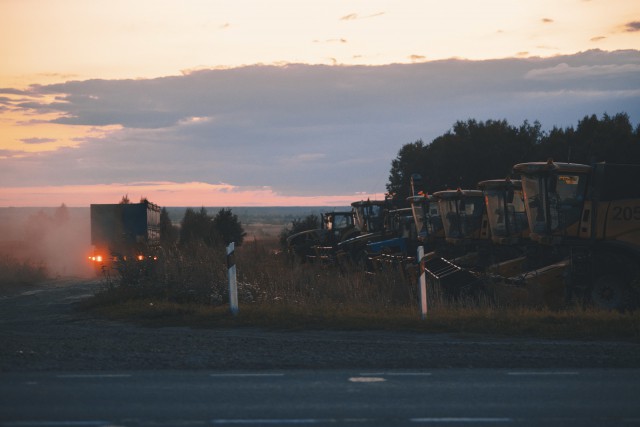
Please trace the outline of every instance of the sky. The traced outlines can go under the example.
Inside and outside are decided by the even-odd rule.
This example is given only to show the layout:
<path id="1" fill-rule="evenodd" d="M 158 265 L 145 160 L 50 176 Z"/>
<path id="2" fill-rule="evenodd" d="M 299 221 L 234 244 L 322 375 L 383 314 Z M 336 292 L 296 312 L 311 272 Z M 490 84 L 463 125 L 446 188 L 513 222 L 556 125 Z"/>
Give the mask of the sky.
<path id="1" fill-rule="evenodd" d="M 574 126 L 587 115 L 627 113 L 636 126 L 640 119 L 640 1 L 632 0 L 452 0 L 446 2 L 427 0 L 175 0 L 0 0 L 0 119 L 0 206 L 87 206 L 92 203 L 117 203 L 126 193 L 132 201 L 144 197 L 162 206 L 343 206 L 360 199 L 383 199 L 392 161 L 402 146 L 420 139 L 427 143 L 450 130 L 457 120 L 506 120 L 513 125 L 537 121 L 545 128 Z"/>

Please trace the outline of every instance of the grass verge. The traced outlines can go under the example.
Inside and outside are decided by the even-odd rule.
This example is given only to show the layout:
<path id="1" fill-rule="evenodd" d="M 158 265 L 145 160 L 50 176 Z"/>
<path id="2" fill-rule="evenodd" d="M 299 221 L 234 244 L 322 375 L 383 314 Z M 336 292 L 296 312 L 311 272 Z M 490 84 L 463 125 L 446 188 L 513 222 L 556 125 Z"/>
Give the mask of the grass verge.
<path id="1" fill-rule="evenodd" d="M 454 334 L 458 336 L 485 335 L 509 338 L 527 338 L 620 341 L 640 342 L 640 314 L 611 312 L 588 309 L 553 311 L 543 309 L 515 308 L 498 309 L 490 308 L 443 308 L 431 310 L 425 320 L 421 319 L 417 307 L 401 307 L 380 311 L 367 306 L 303 308 L 295 305 L 281 304 L 251 304 L 240 307 L 240 312 L 235 316 L 230 313 L 227 305 L 215 306 L 193 303 L 185 304 L 163 300 L 143 298 L 117 302 L 106 305 L 85 303 L 83 308 L 110 319 L 134 323 L 150 327 L 178 327 L 211 328 L 250 327 L 287 331 L 310 330 L 380 330 L 387 331 Z"/>
<path id="2" fill-rule="evenodd" d="M 291 265 L 273 254 L 273 248 L 265 248 L 255 244 L 237 249 L 237 256 L 240 312 L 236 317 L 229 313 L 224 255 L 197 247 L 187 257 L 182 250 L 169 254 L 151 271 L 125 271 L 105 284 L 104 290 L 81 304 L 80 308 L 114 320 L 130 322 L 152 327 L 167 327 L 171 326 L 201 328 L 251 327 L 282 330 L 378 330 L 426 333 L 447 333 L 462 336 L 483 334 L 497 337 L 625 341 L 640 342 L 640 312 L 622 313 L 579 307 L 558 310 L 556 306 L 545 304 L 537 289 L 519 289 L 490 297 L 484 295 L 466 300 L 449 301 L 435 288 L 429 288 L 429 311 L 426 320 L 421 320 L 417 302 L 415 281 L 392 272 L 369 276 L 360 271 L 342 272 L 315 265 Z M 556 300 L 563 294 L 560 289 L 549 293 Z"/>

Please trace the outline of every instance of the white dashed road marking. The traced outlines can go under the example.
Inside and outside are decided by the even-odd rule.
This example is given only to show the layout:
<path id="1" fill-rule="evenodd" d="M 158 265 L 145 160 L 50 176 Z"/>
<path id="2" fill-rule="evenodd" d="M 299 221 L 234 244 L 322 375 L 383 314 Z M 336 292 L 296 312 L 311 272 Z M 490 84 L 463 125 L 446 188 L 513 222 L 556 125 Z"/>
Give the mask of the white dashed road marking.
<path id="1" fill-rule="evenodd" d="M 459 417 L 441 417 L 439 418 L 414 418 L 410 419 L 411 422 L 418 423 L 506 423 L 513 422 L 513 419 L 509 418 L 487 418 Z"/>
<path id="2" fill-rule="evenodd" d="M 539 372 L 531 371 L 532 372 L 525 371 L 519 372 L 508 372 L 507 375 L 516 376 L 547 376 L 560 375 L 560 376 L 564 375 L 569 376 L 574 375 L 578 375 L 578 372 L 568 371 L 543 371 Z"/>

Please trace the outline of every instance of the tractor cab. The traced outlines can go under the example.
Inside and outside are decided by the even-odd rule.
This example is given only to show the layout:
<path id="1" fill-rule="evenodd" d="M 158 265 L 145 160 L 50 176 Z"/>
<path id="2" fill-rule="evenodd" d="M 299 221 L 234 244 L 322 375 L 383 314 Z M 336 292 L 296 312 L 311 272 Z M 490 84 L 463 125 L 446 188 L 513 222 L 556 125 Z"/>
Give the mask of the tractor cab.
<path id="1" fill-rule="evenodd" d="M 455 244 L 465 243 L 471 240 L 484 239 L 488 239 L 489 233 L 486 226 L 484 197 L 482 191 L 476 190 L 459 190 L 447 190 L 434 193 L 434 196 L 438 203 L 447 242 Z"/>
<path id="2" fill-rule="evenodd" d="M 550 160 L 546 162 L 539 162 L 516 164 L 513 169 L 521 175 L 524 198 L 530 231 L 530 238 L 538 243 L 549 244 L 560 243 L 567 238 L 579 238 L 581 218 L 588 195 L 588 183 L 592 168 L 586 165 L 567 163 L 556 163 Z"/>
<path id="3" fill-rule="evenodd" d="M 504 245 L 520 243 L 521 239 L 527 237 L 529 232 L 524 200 L 524 194 L 522 188 L 522 184 L 521 180 L 499 179 L 482 181 L 478 185 L 484 195 L 491 238 L 494 243 Z"/>
<path id="4" fill-rule="evenodd" d="M 329 232 L 333 241 L 338 242 L 342 240 L 356 231 L 353 211 L 343 211 L 339 212 L 330 212 L 322 214 L 322 228 Z"/>

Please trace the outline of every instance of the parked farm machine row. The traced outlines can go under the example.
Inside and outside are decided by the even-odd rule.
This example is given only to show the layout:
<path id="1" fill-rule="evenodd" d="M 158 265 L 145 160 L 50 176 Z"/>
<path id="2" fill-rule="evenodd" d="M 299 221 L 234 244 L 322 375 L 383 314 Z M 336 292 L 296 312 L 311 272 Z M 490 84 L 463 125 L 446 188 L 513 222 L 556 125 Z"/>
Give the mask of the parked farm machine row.
<path id="1" fill-rule="evenodd" d="M 329 218 L 322 230 L 304 232 L 289 238 L 290 250 L 307 259 L 329 264 L 361 266 L 371 273 L 387 269 L 418 271 L 417 265 L 422 262 L 429 281 L 440 286 L 443 292 L 453 297 L 480 292 L 497 286 L 535 288 L 541 293 L 543 303 L 558 306 L 573 300 L 580 300 L 607 309 L 635 309 L 640 303 L 640 166 L 598 163 L 591 166 L 550 161 L 517 164 L 512 170 L 520 179 L 496 179 L 479 182 L 478 189 L 440 191 L 430 195 L 423 194 L 420 176 L 412 176 L 412 196 L 407 199 L 412 208 L 394 209 L 389 200 L 352 203 L 352 211 L 341 213 L 345 227 L 339 227 Z M 424 246 L 426 254 L 422 260 L 415 260 L 417 246 Z"/>

